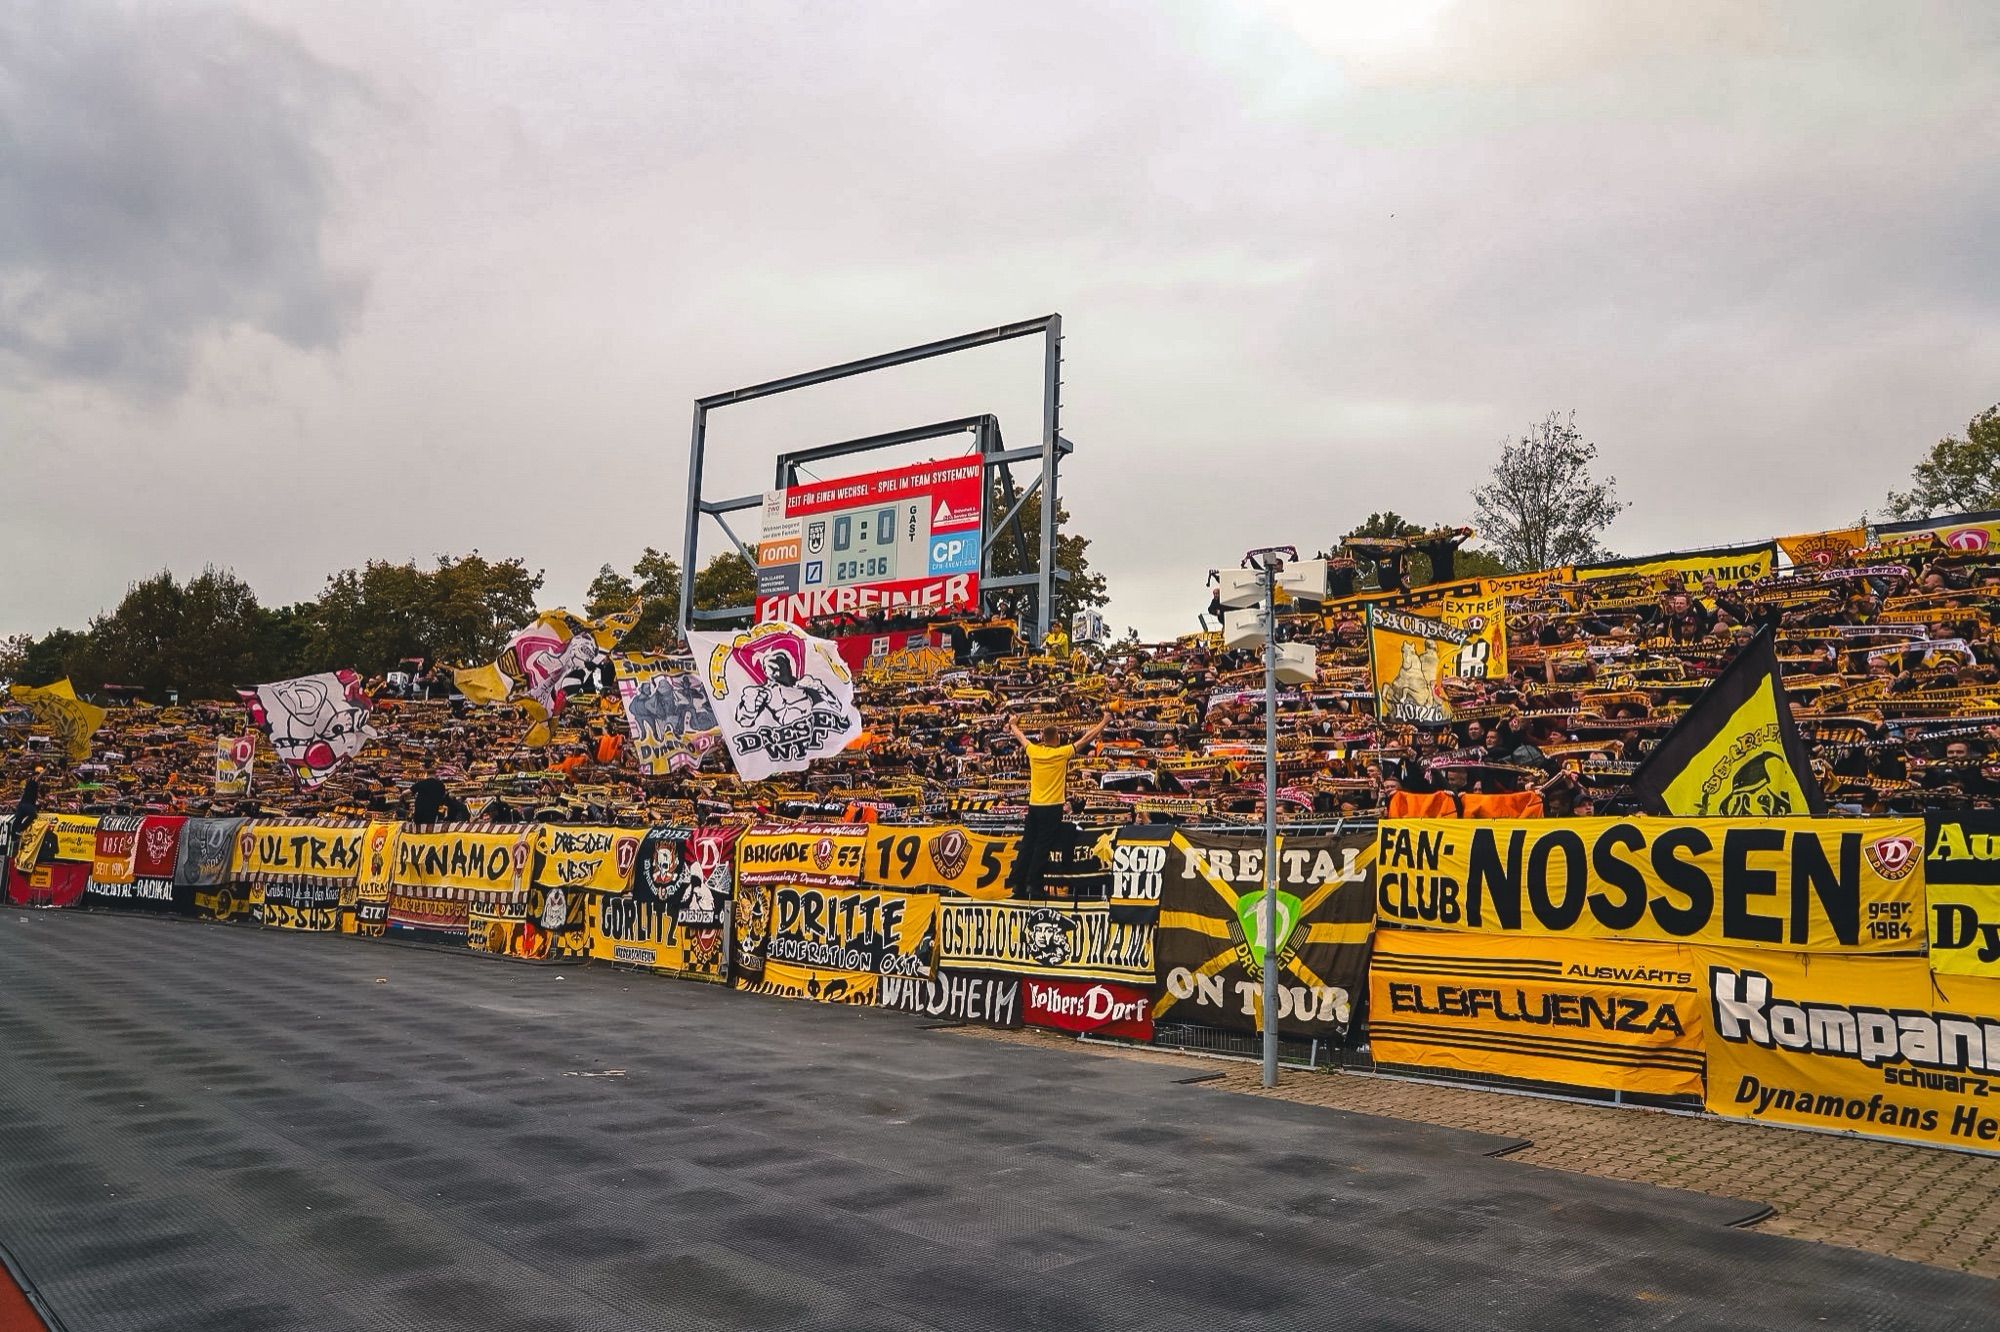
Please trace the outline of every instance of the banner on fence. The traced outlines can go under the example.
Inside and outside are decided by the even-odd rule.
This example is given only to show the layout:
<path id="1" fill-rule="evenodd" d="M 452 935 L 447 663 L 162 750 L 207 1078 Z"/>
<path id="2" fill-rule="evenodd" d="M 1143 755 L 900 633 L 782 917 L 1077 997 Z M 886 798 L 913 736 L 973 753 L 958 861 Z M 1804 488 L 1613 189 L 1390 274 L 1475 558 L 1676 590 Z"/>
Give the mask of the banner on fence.
<path id="1" fill-rule="evenodd" d="M 1112 982 L 1075 980 L 1030 976 L 1021 978 L 1024 1024 L 1080 1034 L 1096 1034 L 1138 1041 L 1150 1041 L 1153 1030 L 1148 989 Z"/>
<path id="2" fill-rule="evenodd" d="M 1953 810 L 1932 812 L 1926 816 L 1925 873 L 1929 915 L 1931 967 L 1936 973 L 2000 977 L 2000 815 L 1992 811 Z"/>
<path id="3" fill-rule="evenodd" d="M 100 818 L 95 830 L 91 874 L 86 890 L 87 895 L 121 898 L 128 897 L 133 878 L 138 835 L 143 820 L 141 816 L 107 815 Z"/>
<path id="4" fill-rule="evenodd" d="M 766 962 L 823 972 L 928 977 L 934 969 L 936 956 L 933 932 L 939 901 L 934 895 L 893 893 L 872 889 L 835 889 L 789 884 L 773 888 L 771 926 L 765 945 Z"/>
<path id="5" fill-rule="evenodd" d="M 1374 835 L 1280 834 L 1275 907 L 1266 888 L 1265 849 L 1261 833 L 1178 831 L 1148 849 L 1147 860 L 1157 859 L 1163 879 L 1155 945 L 1159 983 L 1152 1006 L 1152 1018 L 1254 1032 L 1264 1029 L 1263 978 L 1268 964 L 1278 969 L 1278 1028 L 1282 1034 L 1336 1039 L 1345 1037 L 1367 981 L 1368 942 L 1374 920 Z M 1265 950 L 1266 911 L 1276 912 L 1277 953 L 1274 959 Z"/>
<path id="6" fill-rule="evenodd" d="M 1058 904 L 1030 901 L 944 901 L 938 904 L 938 961 L 946 967 L 964 971 L 995 972 L 1083 982 L 1104 981 L 1149 991 L 1154 981 L 1154 925 L 1115 920 L 1107 903 Z"/>
<path id="7" fill-rule="evenodd" d="M 465 824 L 428 828 L 405 826 L 397 838 L 393 884 L 400 889 L 415 889 L 454 894 L 524 892 L 528 886 L 531 846 L 536 833 L 536 825 L 483 825 L 477 832 Z"/>
<path id="8" fill-rule="evenodd" d="M 239 832 L 245 820 L 233 818 L 193 818 L 186 821 L 182 828 L 178 855 L 173 873 L 176 882 L 187 887 L 213 887 L 228 881 L 234 860 Z"/>
<path id="9" fill-rule="evenodd" d="M 1989 1015 L 2000 1013 L 2000 981 L 1962 976 L 1934 977 L 1924 957 L 1797 956 L 1775 951 L 1695 947 L 1693 953 L 1709 1010 L 1707 1107 L 1720 1115 L 1815 1128 L 1852 1131 L 1985 1150 L 2000 1150 L 2000 1027 Z"/>
<path id="10" fill-rule="evenodd" d="M 876 1004 L 882 975 L 832 971 L 768 961 L 755 979 L 738 978 L 736 987 L 755 994 L 830 1003 L 870 1005 Z"/>
<path id="11" fill-rule="evenodd" d="M 252 881 L 281 876 L 353 881 L 360 870 L 364 825 L 357 823 L 294 823 L 252 819 L 239 830 L 232 871 L 235 877 Z"/>
<path id="12" fill-rule="evenodd" d="M 940 968 L 931 979 L 883 975 L 878 988 L 879 1006 L 941 1020 L 1010 1028 L 1022 1026 L 1023 1018 L 1021 978 L 994 974 L 962 973 Z"/>
<path id="13" fill-rule="evenodd" d="M 744 832 L 738 844 L 738 882 L 744 885 L 790 883 L 823 886 L 851 886 L 859 882 L 869 841 L 870 826 L 862 824 L 798 824 L 790 825 L 752 826 Z"/>
<path id="14" fill-rule="evenodd" d="M 1922 819 L 1589 819 L 1559 820 L 1390 820 L 1378 829 L 1377 912 L 1385 922 L 1494 933 L 1747 945 L 1824 952 L 1922 952 L 1926 943 Z"/>
<path id="15" fill-rule="evenodd" d="M 95 861 L 97 815 L 40 814 L 32 821 L 15 851 L 14 865 L 25 872 L 33 869 L 38 862 L 57 861 L 89 867 Z"/>
<path id="16" fill-rule="evenodd" d="M 539 853 L 534 881 L 538 886 L 605 893 L 627 891 L 631 886 L 644 831 L 611 827 L 551 825 L 536 825 L 535 846 Z"/>
<path id="17" fill-rule="evenodd" d="M 1661 1095 L 1701 1096 L 1703 1089 L 1703 1001 L 1689 950 L 1679 945 L 1600 941 L 1580 938 L 1496 940 L 1488 936 L 1384 928 L 1376 937 L 1370 971 L 1369 1041 L 1377 1062 Z"/>
<path id="18" fill-rule="evenodd" d="M 671 975 L 714 983 L 728 983 L 730 952 L 728 898 L 722 898 L 721 920 L 715 925 L 693 927 L 677 924 L 671 907 L 664 902 L 644 900 L 635 894 L 615 896 L 593 895 L 587 898 L 587 937 L 591 956 L 599 960 L 647 968 Z"/>
<path id="19" fill-rule="evenodd" d="M 1006 898 L 1018 838 L 973 832 L 957 824 L 927 826 L 874 825 L 869 832 L 862 876 L 864 882 L 905 891 L 951 891 L 975 898 Z"/>

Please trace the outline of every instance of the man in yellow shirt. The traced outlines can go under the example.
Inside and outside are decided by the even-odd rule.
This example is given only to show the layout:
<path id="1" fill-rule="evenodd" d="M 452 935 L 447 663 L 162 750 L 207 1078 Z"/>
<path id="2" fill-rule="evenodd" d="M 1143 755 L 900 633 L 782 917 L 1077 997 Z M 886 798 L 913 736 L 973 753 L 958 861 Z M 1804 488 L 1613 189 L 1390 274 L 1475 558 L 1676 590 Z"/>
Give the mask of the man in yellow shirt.
<path id="1" fill-rule="evenodd" d="M 1019 897 L 1035 899 L 1046 898 L 1044 879 L 1049 851 L 1058 844 L 1065 809 L 1069 762 L 1080 748 L 1089 746 L 1101 735 L 1111 716 L 1107 708 L 1096 723 L 1081 734 L 1073 744 L 1065 743 L 1061 727 L 1045 726 L 1039 744 L 1029 739 L 1010 715 L 1007 722 L 1008 733 L 1021 745 L 1029 766 L 1028 812 L 1014 863 L 1013 886 Z"/>

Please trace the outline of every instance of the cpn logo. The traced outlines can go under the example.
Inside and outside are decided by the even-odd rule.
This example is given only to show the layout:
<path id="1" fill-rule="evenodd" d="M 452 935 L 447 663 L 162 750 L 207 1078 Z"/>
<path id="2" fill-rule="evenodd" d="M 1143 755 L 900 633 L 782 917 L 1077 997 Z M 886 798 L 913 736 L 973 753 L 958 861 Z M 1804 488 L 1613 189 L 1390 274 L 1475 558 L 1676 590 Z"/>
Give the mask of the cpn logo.
<path id="1" fill-rule="evenodd" d="M 979 554 L 977 533 L 969 533 L 964 535 L 934 537 L 930 543 L 929 566 L 932 573 L 956 572 L 974 568 Z"/>

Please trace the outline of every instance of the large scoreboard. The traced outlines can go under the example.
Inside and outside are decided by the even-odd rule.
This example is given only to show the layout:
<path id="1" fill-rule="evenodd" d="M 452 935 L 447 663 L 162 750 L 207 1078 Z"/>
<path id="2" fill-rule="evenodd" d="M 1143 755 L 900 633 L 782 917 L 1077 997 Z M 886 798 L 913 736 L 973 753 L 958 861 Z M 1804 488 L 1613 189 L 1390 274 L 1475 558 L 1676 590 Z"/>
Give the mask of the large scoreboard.
<path id="1" fill-rule="evenodd" d="M 767 492 L 758 555 L 757 618 L 805 623 L 836 614 L 915 608 L 941 610 L 976 610 L 983 524 L 982 463 L 976 456 L 927 463 Z"/>

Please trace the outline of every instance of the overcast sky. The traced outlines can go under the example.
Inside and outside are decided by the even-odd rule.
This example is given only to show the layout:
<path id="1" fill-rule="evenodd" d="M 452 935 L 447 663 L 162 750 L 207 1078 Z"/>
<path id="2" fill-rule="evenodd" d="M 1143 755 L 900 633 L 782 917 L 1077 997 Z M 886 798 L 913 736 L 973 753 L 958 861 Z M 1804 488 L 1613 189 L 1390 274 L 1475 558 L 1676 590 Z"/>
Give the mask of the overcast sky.
<path id="1" fill-rule="evenodd" d="M 1552 409 L 1571 410 L 1632 505 L 1608 537 L 1625 554 L 1843 525 L 1904 481 L 1921 449 L 2000 397 L 2000 4 L 1680 2 L 1673 4 L 1293 0 L 951 3 L 268 0 L 222 5 L 13 0 L 0 23 L 0 633 L 82 624 L 147 572 L 231 566 L 270 604 L 310 597 L 333 568 L 472 548 L 546 569 L 545 605 L 578 600 L 597 566 L 679 544 L 691 399 L 707 392 L 1055 310 L 1065 318 L 1066 499 L 1113 591 L 1112 621 L 1156 637 L 1191 628 L 1205 568 L 1272 541 L 1323 546 L 1374 509 L 1461 522 L 1501 440 Z M 776 450 L 989 410 L 1018 445 L 1038 431 L 1038 348 L 1020 345 L 719 414 L 712 497 L 761 489 Z"/>

